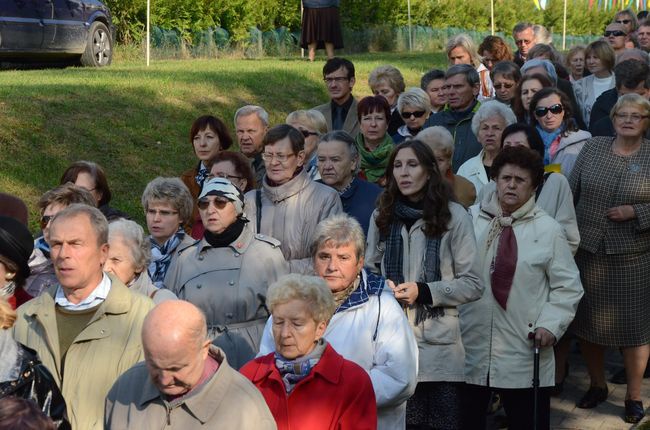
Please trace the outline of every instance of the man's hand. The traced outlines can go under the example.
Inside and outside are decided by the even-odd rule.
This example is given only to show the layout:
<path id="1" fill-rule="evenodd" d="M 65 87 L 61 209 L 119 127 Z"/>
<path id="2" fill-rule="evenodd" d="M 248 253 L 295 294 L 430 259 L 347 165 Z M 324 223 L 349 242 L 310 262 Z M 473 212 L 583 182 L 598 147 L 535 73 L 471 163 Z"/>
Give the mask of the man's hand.
<path id="1" fill-rule="evenodd" d="M 419 292 L 418 288 L 417 283 L 413 282 L 408 282 L 400 284 L 396 286 L 393 281 L 387 279 L 387 283 L 393 292 L 395 297 L 400 303 L 408 305 L 412 305 L 416 300 L 418 296 Z"/>

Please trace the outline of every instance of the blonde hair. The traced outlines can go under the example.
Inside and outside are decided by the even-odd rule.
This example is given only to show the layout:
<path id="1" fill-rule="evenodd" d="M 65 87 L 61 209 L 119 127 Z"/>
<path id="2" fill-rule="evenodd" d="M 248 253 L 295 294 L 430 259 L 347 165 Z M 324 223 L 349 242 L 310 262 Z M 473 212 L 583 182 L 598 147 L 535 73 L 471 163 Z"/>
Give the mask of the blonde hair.
<path id="1" fill-rule="evenodd" d="M 270 285 L 267 292 L 267 304 L 272 314 L 275 306 L 286 303 L 292 300 L 300 300 L 307 304 L 315 322 L 328 322 L 334 313 L 336 306 L 333 296 L 327 284 L 322 278 L 313 276 L 308 276 L 296 274 L 290 274 L 282 277 L 277 281 Z"/>
<path id="2" fill-rule="evenodd" d="M 424 129 L 415 136 L 415 139 L 419 140 L 426 144 L 433 151 L 441 151 L 445 157 L 450 159 L 453 157 L 454 147 L 454 142 L 453 137 L 447 129 L 441 126 L 433 126 Z"/>
<path id="3" fill-rule="evenodd" d="M 404 107 L 408 105 L 409 106 L 423 110 L 427 113 L 427 114 L 431 112 L 431 103 L 430 99 L 428 95 L 425 91 L 418 87 L 411 87 L 404 92 L 399 95 L 397 103 L 397 108 L 399 113 L 401 114 Z"/>
<path id="4" fill-rule="evenodd" d="M 0 297 L 0 329 L 9 329 L 13 326 L 17 316 L 16 312 L 12 308 L 9 304 L 4 297 Z"/>
<path id="5" fill-rule="evenodd" d="M 448 58 L 452 50 L 457 47 L 462 47 L 469 54 L 471 63 L 476 69 L 481 64 L 481 60 L 477 50 L 477 47 L 474 41 L 466 34 L 462 33 L 450 38 L 446 46 L 446 54 Z"/>
<path id="6" fill-rule="evenodd" d="M 327 133 L 327 124 L 325 118 L 321 112 L 314 110 L 297 110 L 288 114 L 285 121 L 286 124 L 294 123 L 298 123 L 312 130 L 314 130 L 321 135 Z"/>
<path id="7" fill-rule="evenodd" d="M 636 107 L 642 111 L 642 115 L 646 117 L 646 121 L 650 114 L 650 101 L 643 97 L 635 93 L 629 93 L 631 94 L 626 94 L 620 97 L 612 109 L 610 113 L 610 118 L 613 123 L 615 115 L 624 107 L 629 106 Z"/>
<path id="8" fill-rule="evenodd" d="M 404 78 L 399 69 L 391 65 L 381 65 L 371 71 L 368 78 L 368 84 L 372 91 L 383 81 L 398 94 L 404 92 L 405 88 L 405 83 Z"/>

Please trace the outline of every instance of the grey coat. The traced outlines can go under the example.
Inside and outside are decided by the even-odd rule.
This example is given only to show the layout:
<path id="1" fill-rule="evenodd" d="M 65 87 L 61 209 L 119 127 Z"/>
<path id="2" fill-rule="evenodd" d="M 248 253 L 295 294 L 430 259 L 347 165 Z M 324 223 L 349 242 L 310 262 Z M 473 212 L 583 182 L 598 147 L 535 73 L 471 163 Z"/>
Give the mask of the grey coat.
<path id="1" fill-rule="evenodd" d="M 264 326 L 269 314 L 265 304 L 267 287 L 288 271 L 277 240 L 264 235 L 256 235 L 246 226 L 238 238 L 227 247 L 213 249 L 204 238 L 187 248 L 181 250 L 172 263 L 165 280 L 165 286 L 176 294 L 179 299 L 186 300 L 196 305 L 205 313 L 208 325 L 208 333 L 214 344 L 225 351 L 232 366 L 237 369 L 254 357 L 258 350 Z"/>

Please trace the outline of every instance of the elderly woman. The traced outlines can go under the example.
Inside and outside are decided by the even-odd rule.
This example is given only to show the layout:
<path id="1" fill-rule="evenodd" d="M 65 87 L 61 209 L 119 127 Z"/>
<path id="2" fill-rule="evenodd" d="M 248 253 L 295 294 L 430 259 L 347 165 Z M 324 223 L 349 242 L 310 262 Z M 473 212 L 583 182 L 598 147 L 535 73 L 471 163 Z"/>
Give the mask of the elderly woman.
<path id="1" fill-rule="evenodd" d="M 365 242 L 363 233 L 358 222 L 346 215 L 337 215 L 321 222 L 313 236 L 312 251 L 315 272 L 326 281 L 336 303 L 336 309 L 324 336 L 341 355 L 361 366 L 370 376 L 376 397 L 378 421 L 377 428 L 381 430 L 404 430 L 405 422 L 406 399 L 414 392 L 417 370 L 417 346 L 404 314 L 386 284 L 385 279 L 363 270 Z M 262 343 L 261 355 L 272 349 L 272 333 L 270 329 L 275 323 L 273 319 L 268 322 Z"/>
<path id="2" fill-rule="evenodd" d="M 360 126 L 360 131 L 356 138 L 356 145 L 360 160 L 360 176 L 372 183 L 385 187 L 385 172 L 389 156 L 394 148 L 393 138 L 387 133 L 390 114 L 390 106 L 387 100 L 382 96 L 369 96 L 360 100 L 357 107 L 357 113 Z"/>
<path id="3" fill-rule="evenodd" d="M 535 126 L 545 146 L 544 164 L 548 170 L 559 172 L 569 177 L 576 159 L 586 142 L 592 136 L 588 131 L 578 129 L 573 118 L 572 105 L 566 94 L 556 88 L 544 88 L 536 93 L 530 101 L 531 125 Z"/>
<path id="4" fill-rule="evenodd" d="M 508 417 L 510 429 L 530 429 L 534 427 L 534 396 L 531 380 L 533 373 L 533 343 L 540 348 L 540 386 L 537 405 L 537 428 L 548 429 L 550 418 L 550 388 L 553 384 L 554 363 L 552 346 L 563 334 L 572 320 L 582 293 L 579 274 L 562 229 L 557 222 L 535 205 L 535 189 L 543 179 L 543 163 L 538 154 L 526 148 L 504 148 L 494 161 L 491 172 L 496 184 L 496 193 L 491 193 L 471 209 L 481 262 L 482 279 L 486 287 L 480 300 L 461 307 L 462 340 L 465 347 L 466 379 L 464 409 L 465 428 L 478 429 L 485 428 L 485 413 L 489 400 L 490 389 L 499 393 Z"/>
<path id="5" fill-rule="evenodd" d="M 159 288 L 154 285 L 146 270 L 151 258 L 151 248 L 150 243 L 141 226 L 130 220 L 120 219 L 109 223 L 109 249 L 108 256 L 103 268 L 105 272 L 112 274 L 125 285 L 134 291 L 149 297 L 157 304 L 163 301 L 176 299 L 175 295 L 169 290 Z"/>
<path id="6" fill-rule="evenodd" d="M 127 214 L 119 210 L 109 206 L 112 196 L 104 169 L 96 163 L 89 161 L 77 161 L 68 167 L 60 179 L 59 184 L 62 185 L 67 183 L 71 183 L 87 190 L 93 195 L 96 205 L 109 221 L 118 218 L 130 218 Z"/>
<path id="7" fill-rule="evenodd" d="M 250 161 L 241 152 L 221 151 L 212 161 L 212 165 L 210 168 L 210 178 L 217 177 L 229 179 L 243 194 L 257 187 L 256 184 L 253 170 Z"/>
<path id="8" fill-rule="evenodd" d="M 416 139 L 399 145 L 391 157 L 388 186 L 381 196 L 369 230 L 365 264 L 370 270 L 379 271 L 387 280 L 395 297 L 403 306 L 418 344 L 419 360 L 418 384 L 414 395 L 407 404 L 407 424 L 417 426 L 430 426 L 434 428 L 455 429 L 460 428 L 460 412 L 459 407 L 461 383 L 464 379 L 463 358 L 463 347 L 461 343 L 457 307 L 461 304 L 480 299 L 482 292 L 476 255 L 476 245 L 469 215 L 461 205 L 450 200 L 449 186 L 440 174 L 432 152 L 425 144 Z"/>
<path id="9" fill-rule="evenodd" d="M 273 320 L 272 329 L 274 344 L 273 351 L 248 363 L 240 370 L 262 393 L 274 417 L 279 430 L 286 430 L 302 428 L 313 430 L 373 430 L 377 428 L 377 411 L 371 379 L 363 368 L 342 356 L 324 336 L 336 305 L 326 283 L 320 278 L 293 274 L 285 276 L 268 288 L 268 303 Z"/>
<path id="10" fill-rule="evenodd" d="M 432 126 L 425 129 L 418 133 L 416 139 L 421 141 L 427 145 L 432 150 L 439 170 L 441 174 L 448 182 L 451 186 L 455 198 L 457 202 L 468 208 L 475 202 L 477 193 L 473 183 L 461 176 L 456 175 L 452 172 L 451 165 L 454 149 L 454 144 L 453 137 L 447 129 L 441 126 Z"/>
<path id="11" fill-rule="evenodd" d="M 491 73 L 495 64 L 504 61 L 512 61 L 514 57 L 511 49 L 505 41 L 500 37 L 491 35 L 484 38 L 478 48 L 478 54 L 482 57 L 482 62 Z"/>
<path id="12" fill-rule="evenodd" d="M 317 151 L 318 168 L 321 176 L 321 182 L 335 189 L 339 194 L 344 212 L 353 217 L 361 224 L 365 235 L 368 231 L 369 221 L 377 199 L 382 190 L 378 185 L 365 181 L 357 176 L 359 161 L 358 151 L 354 140 L 347 132 L 340 130 L 328 133 L 321 137 Z"/>
<path id="13" fill-rule="evenodd" d="M 569 71 L 569 78 L 571 83 L 574 84 L 579 80 L 584 77 L 585 65 L 585 45 L 578 45 L 571 48 L 566 55 L 565 62 L 565 66 Z"/>
<path id="14" fill-rule="evenodd" d="M 480 80 L 480 88 L 478 96 L 478 100 L 481 102 L 489 100 L 494 97 L 494 90 L 490 77 L 490 73 L 487 67 L 482 63 L 475 44 L 469 35 L 465 34 L 458 34 L 448 40 L 446 47 L 446 52 L 448 60 L 450 66 L 460 64 L 467 64 L 473 66 L 479 74 Z"/>
<path id="15" fill-rule="evenodd" d="M 162 287 L 168 269 L 177 252 L 195 242 L 193 238 L 186 233 L 183 226 L 190 222 L 193 204 L 192 198 L 188 189 L 180 179 L 158 177 L 147 184 L 141 199 L 141 203 L 144 209 L 151 249 L 151 261 L 148 268 L 148 273 L 151 279 L 158 288 Z"/>
<path id="16" fill-rule="evenodd" d="M 197 207 L 195 203 L 201 191 L 202 186 L 209 174 L 208 164 L 218 153 L 229 148 L 232 144 L 232 139 L 227 127 L 222 120 L 211 115 L 206 115 L 198 118 L 194 121 L 190 129 L 189 139 L 194 151 L 195 156 L 198 160 L 196 167 L 186 171 L 179 177 L 190 192 L 193 202 L 193 208 L 191 216 L 184 226 L 186 232 L 196 239 L 200 239 L 203 233 L 203 227 L 200 223 L 200 218 Z"/>
<path id="17" fill-rule="evenodd" d="M 598 40 L 589 44 L 584 51 L 584 56 L 586 67 L 589 71 L 590 75 L 573 82 L 573 89 L 580 111 L 583 121 L 588 126 L 590 122 L 591 111 L 596 99 L 604 92 L 615 87 L 615 79 L 613 71 L 616 61 L 616 57 L 614 51 L 606 41 L 602 40 Z"/>
<path id="18" fill-rule="evenodd" d="M 266 167 L 266 172 L 261 189 L 251 191 L 246 194 L 246 206 L 248 216 L 251 220 L 251 231 L 277 239 L 281 243 L 280 247 L 292 273 L 308 273 L 312 270 L 309 249 L 309 239 L 319 221 L 342 211 L 341 201 L 336 191 L 326 185 L 310 180 L 304 168 L 305 157 L 304 148 L 304 137 L 298 130 L 291 126 L 283 124 L 270 129 L 264 137 L 263 143 L 264 149 L 262 154 Z"/>
<path id="19" fill-rule="evenodd" d="M 479 154 L 463 163 L 458 170 L 457 174 L 469 180 L 474 186 L 478 195 L 483 186 L 488 183 L 490 176 L 490 170 L 493 162 L 500 150 L 501 146 L 501 135 L 503 130 L 508 126 L 516 122 L 516 118 L 512 110 L 499 101 L 488 101 L 480 106 L 478 110 L 474 115 L 472 119 L 472 130 L 483 149 Z"/>
<path id="20" fill-rule="evenodd" d="M 229 180 L 222 178 L 213 178 L 206 182 L 199 197 L 198 206 L 205 229 L 204 237 L 192 245 L 179 251 L 170 268 L 164 286 L 172 291 L 181 299 L 193 303 L 205 313 L 210 337 L 215 345 L 221 347 L 226 353 L 230 365 L 237 369 L 253 358 L 258 350 L 263 328 L 267 318 L 266 293 L 269 285 L 287 272 L 287 267 L 280 248 L 280 243 L 271 237 L 255 233 L 248 225 L 244 212 L 244 196 Z"/>
<path id="21" fill-rule="evenodd" d="M 327 125 L 325 117 L 320 111 L 314 110 L 299 110 L 290 113 L 285 120 L 286 124 L 293 126 L 303 134 L 304 138 L 305 162 L 307 173 L 312 180 L 320 179 L 316 163 L 316 149 L 320 136 L 327 133 Z"/>
<path id="22" fill-rule="evenodd" d="M 30 274 L 30 268 L 28 264 L 29 259 L 34 247 L 33 239 L 27 227 L 17 220 L 13 218 L 5 216 L 0 216 L 0 298 L 6 301 L 11 305 L 12 309 L 16 309 L 20 302 L 26 301 L 31 298 L 24 290 L 26 280 Z"/>
<path id="23" fill-rule="evenodd" d="M 424 74 L 421 78 L 420 84 L 420 88 L 426 92 L 429 97 L 431 105 L 431 110 L 432 114 L 442 111 L 447 103 L 447 96 L 444 89 L 445 83 L 445 71 L 437 69 L 432 69 Z"/>
<path id="24" fill-rule="evenodd" d="M 530 106 L 530 102 L 535 93 L 545 88 L 553 86 L 551 80 L 543 74 L 537 73 L 523 76 L 517 87 L 517 93 L 514 101 L 513 110 L 515 113 L 519 122 L 529 123 L 531 118 Z"/>
<path id="25" fill-rule="evenodd" d="M 521 80 L 521 73 L 517 64 L 511 61 L 502 61 L 495 64 L 491 71 L 491 77 L 495 90 L 495 100 L 499 101 L 510 107 L 513 107 L 515 98 L 517 97 L 517 91 L 518 85 Z"/>
<path id="26" fill-rule="evenodd" d="M 417 87 L 411 87 L 399 96 L 397 106 L 398 110 L 405 122 L 392 137 L 395 144 L 401 143 L 403 141 L 413 138 L 418 132 L 422 130 L 426 121 L 429 117 L 431 113 L 431 108 L 430 99 L 426 92 Z"/>
<path id="27" fill-rule="evenodd" d="M 644 415 L 640 391 L 643 373 L 650 354 L 650 323 L 647 305 L 650 301 L 648 282 L 650 278 L 650 189 L 647 184 L 650 173 L 650 142 L 643 136 L 650 126 L 650 104 L 644 97 L 628 93 L 620 98 L 612 110 L 611 117 L 617 137 L 596 137 L 588 141 L 579 156 L 570 178 L 577 214 L 581 240 L 576 258 L 585 290 L 585 296 L 578 309 L 573 331 L 581 340 L 581 350 L 587 363 L 591 381 L 591 388 L 579 403 L 579 407 L 590 408 L 605 400 L 608 392 L 603 367 L 603 353 L 606 346 L 622 348 L 628 385 L 625 400 L 625 421 L 637 423 Z"/>
<path id="28" fill-rule="evenodd" d="M 387 101 L 390 107 L 391 114 L 388 123 L 388 134 L 392 136 L 396 133 L 399 128 L 404 125 L 404 121 L 401 116 L 397 108 L 397 103 L 399 95 L 405 91 L 405 84 L 404 79 L 400 71 L 396 67 L 389 65 L 383 65 L 377 67 L 370 72 L 368 79 L 368 85 L 375 96 L 383 96 Z"/>

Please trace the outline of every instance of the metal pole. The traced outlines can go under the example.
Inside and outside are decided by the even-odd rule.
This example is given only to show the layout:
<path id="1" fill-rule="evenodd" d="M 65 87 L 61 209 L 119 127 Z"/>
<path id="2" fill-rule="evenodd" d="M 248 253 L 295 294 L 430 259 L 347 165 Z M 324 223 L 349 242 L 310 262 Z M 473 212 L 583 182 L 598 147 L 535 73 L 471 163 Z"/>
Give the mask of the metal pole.
<path id="1" fill-rule="evenodd" d="M 146 66 L 148 67 L 150 64 L 150 0 L 147 0 L 146 21 Z"/>
<path id="2" fill-rule="evenodd" d="M 566 32 L 567 12 L 567 0 L 564 0 L 564 5 L 563 24 L 563 30 L 562 47 L 562 51 L 566 50 Z"/>
<path id="3" fill-rule="evenodd" d="M 300 4 L 301 6 L 300 10 L 301 22 L 301 29 L 304 24 L 303 22 L 303 18 L 304 8 L 302 0 Z M 304 47 L 303 49 L 301 45 L 301 58 L 304 58 L 305 56 L 305 52 Z"/>
<path id="4" fill-rule="evenodd" d="M 411 14 L 411 5 L 410 0 L 407 0 L 408 16 L 408 22 L 409 42 L 409 51 L 412 51 L 412 33 Z"/>
<path id="5" fill-rule="evenodd" d="M 494 12 L 494 0 L 491 0 L 490 7 L 491 5 L 491 33 L 494 37 L 495 33 L 495 29 Z"/>

